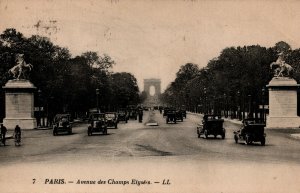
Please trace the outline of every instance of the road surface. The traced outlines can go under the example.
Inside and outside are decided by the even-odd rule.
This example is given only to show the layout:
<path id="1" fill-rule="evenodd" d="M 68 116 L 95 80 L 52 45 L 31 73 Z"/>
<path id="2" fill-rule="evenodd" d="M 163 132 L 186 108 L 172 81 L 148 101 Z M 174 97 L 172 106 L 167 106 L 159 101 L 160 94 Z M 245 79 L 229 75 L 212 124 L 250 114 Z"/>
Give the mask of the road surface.
<path id="1" fill-rule="evenodd" d="M 265 147 L 259 144 L 249 145 L 235 143 L 233 137 L 233 131 L 238 129 L 239 125 L 226 121 L 224 125 L 226 129 L 226 137 L 223 141 L 221 137 L 205 139 L 196 137 L 196 125 L 200 123 L 201 115 L 189 114 L 185 120 L 176 124 L 166 124 L 164 119 L 158 111 L 145 111 L 143 124 L 131 119 L 127 124 L 122 122 L 118 125 L 118 129 L 109 129 L 108 135 L 87 135 L 87 123 L 76 123 L 73 128 L 73 135 L 52 136 L 52 130 L 37 130 L 23 131 L 22 147 L 15 147 L 12 139 L 7 141 L 8 146 L 0 148 L 0 186 L 7 192 L 65 192 L 178 192 L 300 192 L 300 141 L 290 137 L 290 133 L 300 131 L 294 130 L 266 130 L 267 135 Z M 146 122 L 151 119 L 156 121 L 160 126 L 147 126 Z M 93 182 L 97 184 L 85 184 Z"/>

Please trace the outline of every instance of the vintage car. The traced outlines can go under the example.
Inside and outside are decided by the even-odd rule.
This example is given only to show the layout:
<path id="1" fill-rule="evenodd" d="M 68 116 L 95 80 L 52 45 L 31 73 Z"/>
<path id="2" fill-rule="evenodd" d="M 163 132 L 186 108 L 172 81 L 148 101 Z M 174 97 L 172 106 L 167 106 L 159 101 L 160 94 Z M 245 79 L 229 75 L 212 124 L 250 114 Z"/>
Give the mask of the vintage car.
<path id="1" fill-rule="evenodd" d="M 183 119 L 183 115 L 181 110 L 176 110 L 176 120 L 180 120 L 182 123 Z"/>
<path id="2" fill-rule="evenodd" d="M 105 115 L 107 123 L 107 127 L 112 127 L 117 128 L 118 122 L 118 117 L 116 112 L 106 112 Z"/>
<path id="3" fill-rule="evenodd" d="M 131 119 L 137 120 L 138 112 L 137 114 L 137 109 L 132 107 L 128 109 L 128 118 Z"/>
<path id="4" fill-rule="evenodd" d="M 118 121 L 125 121 L 125 123 L 127 123 L 129 119 L 128 112 L 124 109 L 120 109 L 120 111 L 119 109 L 117 113 L 118 119 Z"/>
<path id="5" fill-rule="evenodd" d="M 181 111 L 183 117 L 186 119 L 186 110 L 181 109 L 180 111 Z"/>
<path id="6" fill-rule="evenodd" d="M 107 134 L 107 124 L 106 117 L 104 113 L 95 113 L 91 114 L 89 122 L 90 122 L 90 125 L 88 127 L 88 135 L 90 136 L 94 133 L 99 133 Z"/>
<path id="7" fill-rule="evenodd" d="M 171 108 L 165 107 L 163 113 L 163 117 L 167 116 L 167 113 L 170 109 Z"/>
<path id="8" fill-rule="evenodd" d="M 166 122 L 167 124 L 171 122 L 176 123 L 177 119 L 177 115 L 176 110 L 171 109 L 168 109 L 167 113 L 166 111 Z"/>
<path id="9" fill-rule="evenodd" d="M 239 140 L 243 141 L 248 145 L 253 143 L 254 142 L 260 142 L 263 146 L 265 145 L 266 135 L 264 132 L 264 127 L 266 126 L 262 119 L 258 119 L 253 118 L 243 119 L 243 124 L 240 130 L 234 132 L 234 139 L 237 144 Z"/>
<path id="10" fill-rule="evenodd" d="M 202 135 L 204 135 L 207 139 L 209 135 L 213 135 L 216 138 L 220 134 L 223 140 L 225 137 L 226 130 L 225 129 L 223 126 L 224 120 L 220 118 L 222 117 L 219 115 L 204 115 L 202 122 L 197 128 L 198 139 Z"/>
<path id="11" fill-rule="evenodd" d="M 55 136 L 60 132 L 67 132 L 68 134 L 72 134 L 71 116 L 70 114 L 69 114 L 56 114 L 53 120 L 53 135 Z"/>

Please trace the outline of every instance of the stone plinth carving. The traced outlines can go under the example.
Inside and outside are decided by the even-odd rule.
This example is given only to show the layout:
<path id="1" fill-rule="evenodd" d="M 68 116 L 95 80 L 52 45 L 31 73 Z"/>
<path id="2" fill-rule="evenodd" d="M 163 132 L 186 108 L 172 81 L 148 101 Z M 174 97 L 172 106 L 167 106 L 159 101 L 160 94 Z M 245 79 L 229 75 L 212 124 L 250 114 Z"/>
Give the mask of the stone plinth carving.
<path id="1" fill-rule="evenodd" d="M 285 77 L 274 77 L 267 86 L 269 90 L 269 115 L 267 118 L 267 128 L 284 128 L 299 127 L 300 123 L 300 119 L 297 115 L 297 90 L 299 86 L 295 80 L 291 78 Z"/>
<path id="2" fill-rule="evenodd" d="M 36 88 L 30 81 L 23 79 L 15 79 L 13 80 L 9 80 L 4 87 L 5 93 L 5 117 L 2 123 L 9 129 L 14 129 L 17 124 L 23 129 L 32 129 L 37 127 L 36 120 L 34 117 L 34 91 Z"/>

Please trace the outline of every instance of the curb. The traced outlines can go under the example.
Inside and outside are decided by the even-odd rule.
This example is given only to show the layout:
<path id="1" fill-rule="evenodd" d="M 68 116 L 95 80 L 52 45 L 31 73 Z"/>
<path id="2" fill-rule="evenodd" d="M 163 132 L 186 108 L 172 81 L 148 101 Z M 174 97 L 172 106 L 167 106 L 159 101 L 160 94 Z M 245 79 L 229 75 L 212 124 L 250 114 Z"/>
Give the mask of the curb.
<path id="1" fill-rule="evenodd" d="M 51 127 L 42 127 L 38 128 L 34 128 L 33 130 L 51 130 L 53 128 Z"/>

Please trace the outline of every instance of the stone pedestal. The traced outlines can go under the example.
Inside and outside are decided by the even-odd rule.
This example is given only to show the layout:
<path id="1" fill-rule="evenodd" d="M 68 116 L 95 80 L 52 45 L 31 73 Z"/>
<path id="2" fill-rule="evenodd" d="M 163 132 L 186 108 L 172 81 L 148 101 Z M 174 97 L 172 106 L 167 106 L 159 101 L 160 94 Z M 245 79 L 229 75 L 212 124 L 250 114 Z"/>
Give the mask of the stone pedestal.
<path id="1" fill-rule="evenodd" d="M 37 128 L 36 120 L 34 117 L 34 91 L 36 88 L 30 81 L 26 80 L 9 80 L 4 87 L 5 93 L 5 117 L 2 123 L 9 129 L 14 129 L 17 124 L 23 129 L 32 129 Z"/>
<path id="2" fill-rule="evenodd" d="M 274 77 L 267 86 L 269 90 L 269 115 L 267 118 L 267 128 L 295 128 L 300 126 L 300 119 L 297 115 L 297 90 L 299 86 L 295 80 L 290 78 L 284 77 L 280 77 L 276 78 Z"/>

